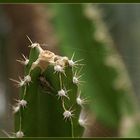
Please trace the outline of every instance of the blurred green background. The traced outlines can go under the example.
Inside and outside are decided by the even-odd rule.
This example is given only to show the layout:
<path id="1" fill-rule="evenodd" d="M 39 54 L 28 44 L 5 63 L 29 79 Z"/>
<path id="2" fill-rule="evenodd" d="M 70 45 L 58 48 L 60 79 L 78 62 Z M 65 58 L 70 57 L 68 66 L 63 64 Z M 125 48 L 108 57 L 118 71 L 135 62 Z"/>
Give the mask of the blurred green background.
<path id="1" fill-rule="evenodd" d="M 82 111 L 82 115 L 88 120 L 88 126 L 83 135 L 85 137 L 140 137 L 140 111 L 139 106 L 140 96 L 139 91 L 140 93 L 140 73 L 139 75 L 140 67 L 139 63 L 140 57 L 139 55 L 140 51 L 140 41 L 139 37 L 140 31 L 139 24 L 140 26 L 140 5 L 134 4 L 5 4 L 1 4 L 0 7 L 0 129 L 9 132 L 13 132 L 14 128 L 13 121 L 13 116 L 11 107 L 15 98 L 18 98 L 18 90 L 9 79 L 10 78 L 18 79 L 16 78 L 23 75 L 23 67 L 16 62 L 16 59 L 21 58 L 21 53 L 25 54 L 27 57 L 29 53 L 28 45 L 30 44 L 26 36 L 27 34 L 33 42 L 37 42 L 41 44 L 43 48 L 53 51 L 58 54 L 66 55 L 70 58 L 75 51 L 75 59 L 84 59 L 83 63 L 85 64 L 83 71 L 84 75 L 82 79 L 86 82 L 81 87 L 82 94 L 89 99 L 88 109 Z M 6 136 L 1 131 L 0 136 Z"/>

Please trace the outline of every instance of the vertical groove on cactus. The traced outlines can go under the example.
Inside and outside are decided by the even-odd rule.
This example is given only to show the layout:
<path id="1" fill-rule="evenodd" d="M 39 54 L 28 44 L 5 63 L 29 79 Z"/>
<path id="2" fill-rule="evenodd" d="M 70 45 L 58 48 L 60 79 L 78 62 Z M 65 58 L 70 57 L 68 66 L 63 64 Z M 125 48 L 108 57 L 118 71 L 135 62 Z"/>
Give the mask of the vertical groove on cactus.
<path id="1" fill-rule="evenodd" d="M 81 107 L 83 107 L 85 103 L 85 99 L 80 96 L 80 92 L 81 92 L 79 88 L 80 80 L 81 75 L 79 75 L 81 70 L 77 68 L 81 66 L 78 61 L 74 61 L 74 54 L 70 60 L 68 57 L 64 57 L 56 55 L 54 53 L 47 50 L 43 50 L 39 43 L 33 43 L 30 40 L 31 44 L 29 47 L 31 48 L 30 54 L 28 59 L 23 55 L 24 60 L 18 60 L 20 63 L 25 65 L 25 75 L 23 79 L 19 78 L 21 81 L 12 80 L 17 83 L 18 87 L 21 89 L 20 94 L 20 98 L 16 104 L 13 108 L 13 112 L 15 113 L 15 137 L 21 138 L 22 137 L 42 137 L 46 136 L 51 137 L 58 136 L 77 137 L 81 136 L 84 128 L 84 120 L 79 120 L 79 118 Z"/>

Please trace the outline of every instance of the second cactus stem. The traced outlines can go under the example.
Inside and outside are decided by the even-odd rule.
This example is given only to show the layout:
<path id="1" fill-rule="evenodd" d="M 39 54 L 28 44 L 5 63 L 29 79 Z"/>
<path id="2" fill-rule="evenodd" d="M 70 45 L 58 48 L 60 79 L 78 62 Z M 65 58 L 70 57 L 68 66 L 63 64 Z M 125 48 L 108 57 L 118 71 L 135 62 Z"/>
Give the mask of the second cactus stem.
<path id="1" fill-rule="evenodd" d="M 16 82 L 18 87 L 20 87 L 20 99 L 16 100 L 16 104 L 13 108 L 15 115 L 15 137 L 21 138 L 22 137 L 54 137 L 58 136 L 65 137 L 78 137 L 82 136 L 83 128 L 86 127 L 86 120 L 80 117 L 80 112 L 87 100 L 81 97 L 81 92 L 79 88 L 79 84 L 81 83 L 81 73 L 80 75 L 82 64 L 79 64 L 80 61 L 74 61 L 74 55 L 69 59 L 68 57 L 64 57 L 56 55 L 52 52 L 47 50 L 43 50 L 40 45 L 41 44 L 31 42 L 30 49 L 31 47 L 29 58 L 28 60 L 23 54 L 24 60 L 17 60 L 21 63 L 25 65 L 25 74 L 24 78 L 19 78 L 20 81 L 12 80 Z"/>

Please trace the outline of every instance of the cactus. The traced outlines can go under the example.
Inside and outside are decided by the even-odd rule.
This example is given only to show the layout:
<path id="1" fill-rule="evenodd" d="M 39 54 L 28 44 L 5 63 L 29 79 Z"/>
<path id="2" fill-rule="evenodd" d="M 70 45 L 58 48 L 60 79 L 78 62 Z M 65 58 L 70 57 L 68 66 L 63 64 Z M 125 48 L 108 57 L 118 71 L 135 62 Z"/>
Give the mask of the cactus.
<path id="1" fill-rule="evenodd" d="M 23 79 L 19 77 L 20 81 L 12 80 L 17 83 L 17 86 L 20 87 L 20 99 L 15 101 L 16 103 L 13 109 L 15 116 L 15 132 L 16 130 L 15 136 L 19 138 L 24 137 L 46 137 L 44 136 L 51 137 L 80 137 L 86 124 L 84 120 L 80 118 L 80 111 L 84 106 L 86 99 L 82 98 L 80 93 L 79 84 L 81 83 L 80 78 L 80 72 L 81 70 L 77 68 L 82 66 L 79 63 L 79 61 L 74 61 L 74 54 L 70 60 L 68 57 L 64 57 L 56 55 L 52 52 L 47 50 L 42 49 L 39 43 L 31 43 L 30 48 L 31 48 L 29 58 L 28 60 L 23 54 L 24 60 L 16 60 L 25 65 L 25 75 Z"/>
<path id="2" fill-rule="evenodd" d="M 118 132 L 122 118 L 135 116 L 137 110 L 136 105 L 133 101 L 133 91 L 128 77 L 127 72 L 121 59 L 113 45 L 113 43 L 104 26 L 98 13 L 97 9 L 93 9 L 92 5 L 85 5 L 77 4 L 79 5 L 63 4 L 54 4 L 49 7 L 54 13 L 54 25 L 59 36 L 61 44 L 60 50 L 69 56 L 76 50 L 77 57 L 81 56 L 84 58 L 87 65 L 84 71 L 86 74 L 85 79 L 87 83 L 83 86 L 84 88 L 80 94 L 79 85 L 81 82 L 80 67 L 77 72 L 76 68 L 81 65 L 76 61 L 73 60 L 74 54 L 70 60 L 66 57 L 59 56 L 49 51 L 42 49 L 38 43 L 31 43 L 31 48 L 29 60 L 24 56 L 25 61 L 17 60 L 25 65 L 25 75 L 24 80 L 20 79 L 20 82 L 16 81 L 21 88 L 20 95 L 20 100 L 17 100 L 17 105 L 13 108 L 15 113 L 15 125 L 16 137 L 31 136 L 37 137 L 44 136 L 50 137 L 59 136 L 77 137 L 82 136 L 83 128 L 90 124 L 82 118 L 79 118 L 80 110 L 87 101 L 82 96 L 83 91 L 90 99 L 89 107 L 90 115 L 96 114 L 96 121 L 101 123 L 106 128 L 111 128 L 111 130 L 115 131 L 115 137 Z"/>
<path id="3" fill-rule="evenodd" d="M 87 64 L 85 71 L 84 69 L 86 83 L 83 87 L 84 89 L 82 90 L 91 100 L 89 104 L 91 114 L 96 115 L 96 121 L 101 122 L 106 128 L 110 128 L 117 133 L 119 127 L 123 116 L 131 116 L 131 117 L 135 115 L 137 111 L 136 101 L 132 99 L 134 99 L 132 86 L 121 58 L 115 48 L 112 40 L 108 33 L 106 28 L 103 23 L 101 19 L 101 15 L 99 9 L 95 6 L 91 4 L 54 4 L 50 6 L 50 11 L 54 14 L 53 21 L 56 31 L 60 40 L 60 51 L 68 55 L 75 50 L 78 55 L 76 56 L 82 56 L 85 60 L 85 64 Z M 111 131 L 111 136 L 113 134 Z M 99 130 L 100 132 L 103 130 Z M 104 131 L 101 133 L 105 133 Z M 93 130 L 94 134 L 94 128 Z"/>

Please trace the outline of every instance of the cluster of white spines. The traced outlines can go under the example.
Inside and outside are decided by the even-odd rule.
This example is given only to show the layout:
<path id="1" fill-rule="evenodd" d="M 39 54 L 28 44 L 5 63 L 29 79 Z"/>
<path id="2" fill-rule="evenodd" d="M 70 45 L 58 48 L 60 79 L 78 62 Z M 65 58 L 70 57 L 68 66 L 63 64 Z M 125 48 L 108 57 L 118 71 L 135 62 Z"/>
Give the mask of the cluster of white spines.
<path id="1" fill-rule="evenodd" d="M 13 113 L 17 113 L 20 109 L 20 107 L 25 108 L 27 105 L 27 101 L 23 99 L 21 100 L 17 100 L 17 104 L 14 106 L 13 107 Z"/>
<path id="2" fill-rule="evenodd" d="M 73 83 L 77 85 L 78 85 L 84 82 L 85 81 L 81 81 L 81 76 L 82 78 L 83 74 L 80 75 L 80 73 L 83 67 L 81 67 L 81 68 L 78 73 L 78 71 L 75 71 L 73 78 Z"/>
<path id="3" fill-rule="evenodd" d="M 25 59 L 21 60 L 17 60 L 17 61 L 26 66 L 27 64 L 28 66 L 29 60 L 28 58 L 23 55 L 25 54 L 22 54 L 22 57 Z"/>
<path id="4" fill-rule="evenodd" d="M 15 82 L 17 87 L 21 87 L 26 85 L 30 83 L 31 81 L 31 77 L 32 76 L 28 75 L 26 76 L 22 79 L 23 78 L 19 77 L 19 81 L 13 79 L 9 79 L 14 82 Z"/>
<path id="5" fill-rule="evenodd" d="M 69 99 L 69 97 L 67 93 L 70 91 L 65 89 L 64 89 L 60 89 L 62 90 L 59 90 L 57 95 L 58 95 L 59 98 L 65 97 Z"/>
<path id="6" fill-rule="evenodd" d="M 64 73 L 64 68 L 61 66 L 57 64 L 57 65 L 54 66 L 54 70 L 55 72 L 59 72 Z"/>
<path id="7" fill-rule="evenodd" d="M 16 132 L 15 136 L 17 137 L 15 138 L 20 138 L 24 137 L 24 133 L 20 130 L 17 132 Z"/>
<path id="8" fill-rule="evenodd" d="M 21 107 L 24 108 L 27 106 L 27 101 L 23 99 L 21 100 L 17 100 L 17 102 L 16 106 L 13 106 L 13 113 L 15 113 L 19 112 Z M 15 135 L 16 138 L 20 138 L 24 137 L 24 133 L 20 130 L 16 132 Z"/>
<path id="9" fill-rule="evenodd" d="M 78 97 L 76 99 L 77 104 L 81 106 L 82 108 L 83 106 L 83 105 L 87 103 L 87 99 L 85 98 L 81 98 L 79 94 Z"/>
<path id="10" fill-rule="evenodd" d="M 64 119 L 67 119 L 65 120 L 70 119 L 74 116 L 73 111 L 74 110 L 64 110 L 63 117 L 64 115 Z"/>
<path id="11" fill-rule="evenodd" d="M 75 61 L 73 60 L 74 58 L 75 53 L 74 52 L 71 58 L 71 59 L 68 60 L 68 62 L 69 66 L 74 67 L 81 65 L 82 65 L 84 64 L 79 64 L 77 63 L 83 60 L 83 59 Z"/>

